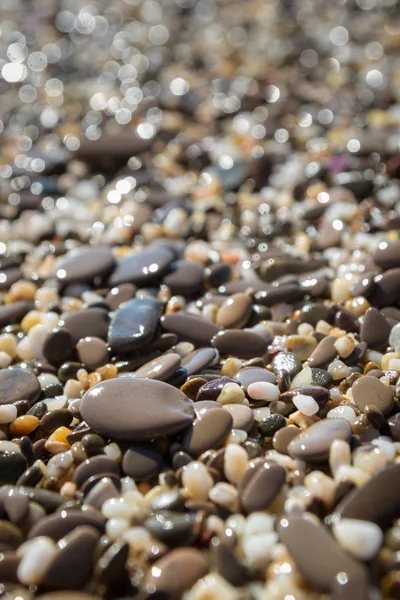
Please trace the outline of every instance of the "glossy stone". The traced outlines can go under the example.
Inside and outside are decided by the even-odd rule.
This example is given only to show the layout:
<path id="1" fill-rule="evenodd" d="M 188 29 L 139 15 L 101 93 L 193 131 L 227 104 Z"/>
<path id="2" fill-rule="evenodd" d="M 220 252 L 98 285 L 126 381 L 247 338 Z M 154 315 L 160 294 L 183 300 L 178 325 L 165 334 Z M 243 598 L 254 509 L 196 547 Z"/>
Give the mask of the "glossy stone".
<path id="1" fill-rule="evenodd" d="M 124 303 L 115 313 L 111 321 L 108 336 L 108 343 L 112 351 L 118 354 L 121 354 L 140 349 L 151 342 L 154 337 L 161 313 L 161 303 L 152 298 L 134 298 Z"/>

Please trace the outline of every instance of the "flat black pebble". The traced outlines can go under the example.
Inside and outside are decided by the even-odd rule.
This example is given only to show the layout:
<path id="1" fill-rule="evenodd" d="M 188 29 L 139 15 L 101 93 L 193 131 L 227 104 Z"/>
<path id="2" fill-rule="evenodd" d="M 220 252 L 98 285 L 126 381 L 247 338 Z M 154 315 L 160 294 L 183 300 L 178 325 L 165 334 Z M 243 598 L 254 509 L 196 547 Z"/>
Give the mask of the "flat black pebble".
<path id="1" fill-rule="evenodd" d="M 196 537 L 195 529 L 196 519 L 196 513 L 191 513 L 187 514 L 183 513 L 164 511 L 166 512 L 154 514 L 146 520 L 144 524 L 145 528 L 157 539 L 171 547 L 192 544 Z"/>
<path id="2" fill-rule="evenodd" d="M 7 484 L 11 484 L 16 482 L 19 477 L 20 477 L 27 467 L 27 462 L 25 457 L 19 452 L 0 452 L 0 485 Z"/>
<path id="3" fill-rule="evenodd" d="M 66 329 L 55 329 L 49 333 L 45 339 L 42 352 L 44 357 L 52 364 L 58 365 L 69 359 L 72 354 L 74 348 L 74 344 L 72 336 Z"/>
<path id="4" fill-rule="evenodd" d="M 112 351 L 116 353 L 121 354 L 137 350 L 150 343 L 154 337 L 161 313 L 162 307 L 161 303 L 152 298 L 134 298 L 124 303 L 115 313 L 111 321 L 108 333 L 108 343 Z"/>

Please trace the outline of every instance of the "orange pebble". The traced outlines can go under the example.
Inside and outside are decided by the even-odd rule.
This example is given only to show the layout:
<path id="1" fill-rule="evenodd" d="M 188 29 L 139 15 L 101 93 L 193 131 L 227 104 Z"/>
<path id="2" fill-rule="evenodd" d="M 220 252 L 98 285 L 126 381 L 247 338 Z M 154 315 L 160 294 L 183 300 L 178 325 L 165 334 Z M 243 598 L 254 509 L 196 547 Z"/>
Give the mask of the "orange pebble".
<path id="1" fill-rule="evenodd" d="M 29 435 L 31 433 L 40 425 L 40 421 L 37 417 L 30 415 L 25 415 L 16 418 L 11 424 L 9 429 L 11 434 L 18 437 Z"/>
<path id="2" fill-rule="evenodd" d="M 71 430 L 64 426 L 57 428 L 49 437 L 47 441 L 48 442 L 50 443 L 55 442 L 65 444 L 68 448 L 69 450 L 70 446 L 70 445 L 68 441 L 67 442 L 67 437 L 71 432 Z"/>

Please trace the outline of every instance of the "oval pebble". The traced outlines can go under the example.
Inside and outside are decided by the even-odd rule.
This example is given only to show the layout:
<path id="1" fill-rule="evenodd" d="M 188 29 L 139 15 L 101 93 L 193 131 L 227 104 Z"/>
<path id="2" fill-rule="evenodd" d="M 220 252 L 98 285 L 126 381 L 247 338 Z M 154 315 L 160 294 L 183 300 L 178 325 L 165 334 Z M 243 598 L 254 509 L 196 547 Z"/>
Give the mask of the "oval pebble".
<path id="1" fill-rule="evenodd" d="M 242 506 L 246 513 L 266 510 L 276 497 L 280 491 L 286 479 L 286 469 L 280 465 L 264 462 L 256 466 L 247 470 L 240 481 L 238 486 L 240 498 Z"/>
<path id="2" fill-rule="evenodd" d="M 183 440 L 183 449 L 191 455 L 196 457 L 207 450 L 219 448 L 224 442 L 232 427 L 233 419 L 229 412 L 221 408 L 220 410 L 212 410 L 205 413 L 194 421 L 192 426 L 184 433 Z"/>
<path id="3" fill-rule="evenodd" d="M 23 399 L 27 399 L 30 403 L 34 403 L 38 398 L 41 392 L 40 384 L 36 376 L 29 371 L 18 367 L 12 367 L 14 368 L 0 370 L 0 405 L 11 404 Z"/>
<path id="4" fill-rule="evenodd" d="M 324 419 L 312 425 L 291 441 L 288 448 L 290 455 L 296 458 L 313 462 L 323 462 L 328 459 L 330 446 L 334 439 L 340 439 L 349 441 L 352 434 L 351 427 L 348 421 L 344 419 Z"/>
<path id="5" fill-rule="evenodd" d="M 223 355 L 233 355 L 242 358 L 252 358 L 261 356 L 266 352 L 268 344 L 267 340 L 257 333 L 251 331 L 238 329 L 225 329 L 214 336 L 211 341 L 212 345 Z"/>
<path id="6" fill-rule="evenodd" d="M 248 387 L 247 392 L 250 397 L 254 400 L 264 400 L 270 402 L 274 401 L 279 400 L 280 393 L 279 388 L 275 385 L 271 383 L 263 381 L 251 383 Z"/>
<path id="7" fill-rule="evenodd" d="M 194 418 L 194 410 L 191 402 L 182 392 L 166 383 L 149 379 L 138 379 L 126 377 L 121 377 L 117 379 L 106 380 L 96 385 L 86 392 L 80 403 L 80 411 L 84 420 L 99 434 L 119 440 L 136 441 L 149 440 L 155 437 L 173 434 L 186 428 L 191 424 Z"/>

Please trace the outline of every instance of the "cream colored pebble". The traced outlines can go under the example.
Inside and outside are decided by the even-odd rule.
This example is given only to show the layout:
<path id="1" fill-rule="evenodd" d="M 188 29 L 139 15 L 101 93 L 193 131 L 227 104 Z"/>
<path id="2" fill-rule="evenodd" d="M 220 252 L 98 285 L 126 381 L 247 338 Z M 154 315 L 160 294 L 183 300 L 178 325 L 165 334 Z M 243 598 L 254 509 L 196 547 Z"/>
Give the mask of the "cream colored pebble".
<path id="1" fill-rule="evenodd" d="M 38 324 L 31 327 L 28 333 L 27 337 L 29 344 L 30 349 L 35 359 L 42 359 L 43 355 L 42 353 L 44 342 L 48 334 L 48 328 L 44 325 Z"/>
<path id="2" fill-rule="evenodd" d="M 314 331 L 314 327 L 310 324 L 305 322 L 303 323 L 302 323 L 298 326 L 297 331 L 298 334 L 304 336 L 311 335 Z"/>
<path id="3" fill-rule="evenodd" d="M 197 581 L 197 582 L 188 593 L 188 597 L 191 600 L 239 600 L 240 596 L 240 592 L 217 573 L 210 573 L 203 578 Z"/>
<path id="4" fill-rule="evenodd" d="M 232 429 L 227 438 L 225 443 L 228 444 L 243 444 L 243 442 L 247 440 L 248 434 L 244 430 L 236 429 Z"/>
<path id="5" fill-rule="evenodd" d="M 124 533 L 129 529 L 130 525 L 129 521 L 121 518 L 112 518 L 107 521 L 106 526 L 106 533 L 109 539 L 113 541 L 116 541 L 123 536 Z"/>
<path id="6" fill-rule="evenodd" d="M 149 544 L 153 543 L 152 537 L 148 531 L 143 527 L 136 526 L 138 527 L 132 527 L 126 530 L 122 534 L 122 539 L 129 544 L 130 548 L 133 552 L 138 553 L 145 551 Z"/>
<path id="7" fill-rule="evenodd" d="M 226 478 L 230 483 L 237 484 L 249 466 L 249 458 L 245 449 L 239 445 L 233 444 L 228 444 L 225 449 L 224 458 L 224 473 Z"/>
<path id="8" fill-rule="evenodd" d="M 391 368 L 389 366 L 391 362 L 400 358 L 399 354 L 395 352 L 390 352 L 388 353 L 387 353 L 382 356 L 381 365 L 381 369 L 384 371 L 388 370 Z M 396 370 L 398 369 L 393 369 Z"/>
<path id="9" fill-rule="evenodd" d="M 111 443 L 104 447 L 104 454 L 113 460 L 117 462 L 121 462 L 122 455 L 120 447 L 114 442 Z"/>
<path id="10" fill-rule="evenodd" d="M 273 532 L 275 520 L 273 516 L 267 513 L 259 512 L 254 512 L 249 515 L 246 520 L 244 529 L 244 533 L 247 537 L 261 533 L 269 533 Z"/>
<path id="11" fill-rule="evenodd" d="M 331 287 L 331 300 L 335 303 L 343 303 L 347 300 L 351 299 L 350 285 L 349 281 L 343 278 L 337 278 L 333 280 Z"/>
<path id="12" fill-rule="evenodd" d="M 75 399 L 80 397 L 80 394 L 83 389 L 83 388 L 81 384 L 78 380 L 73 379 L 69 379 L 65 384 L 64 389 L 64 395 L 65 395 L 67 399 Z"/>
<path id="13" fill-rule="evenodd" d="M 0 351 L 0 369 L 8 368 L 10 366 L 12 362 L 12 358 L 8 353 Z"/>
<path id="14" fill-rule="evenodd" d="M 8 354 L 11 358 L 15 358 L 17 351 L 17 338 L 13 334 L 9 333 L 5 333 L 0 335 L 0 351 Z"/>
<path id="15" fill-rule="evenodd" d="M 221 373 L 223 376 L 234 377 L 235 377 L 241 368 L 243 362 L 239 359 L 234 357 L 229 357 L 224 363 L 221 369 Z"/>
<path id="16" fill-rule="evenodd" d="M 351 372 L 350 368 L 340 360 L 334 360 L 327 368 L 328 371 L 332 376 L 335 381 L 341 380 L 349 376 Z"/>
<path id="17" fill-rule="evenodd" d="M 224 385 L 216 401 L 222 405 L 227 404 L 242 404 L 245 399 L 245 394 L 242 388 L 238 384 L 231 382 Z"/>
<path id="18" fill-rule="evenodd" d="M 393 358 L 391 359 L 390 359 L 388 367 L 389 367 L 389 370 L 393 370 L 399 372 L 400 372 L 400 358 Z"/>
<path id="19" fill-rule="evenodd" d="M 213 479 L 205 465 L 199 461 L 193 461 L 184 468 L 182 474 L 182 483 L 184 487 L 186 495 L 191 498 L 201 501 L 207 500 L 209 492 L 214 484 Z"/>
<path id="20" fill-rule="evenodd" d="M 42 315 L 39 311 L 33 310 L 29 312 L 28 312 L 22 320 L 21 323 L 21 327 L 23 332 L 26 333 L 34 326 L 41 323 Z"/>
<path id="21" fill-rule="evenodd" d="M 329 477 L 320 471 L 313 471 L 304 477 L 304 487 L 311 492 L 313 496 L 321 499 L 327 507 L 331 507 L 333 504 L 336 489 L 336 485 L 333 479 Z"/>
<path id="22" fill-rule="evenodd" d="M 32 539 L 19 547 L 18 552 L 22 557 L 17 570 L 17 575 L 20 582 L 25 585 L 39 585 L 46 570 L 57 550 L 57 546 L 51 538 L 41 536 Z"/>
<path id="23" fill-rule="evenodd" d="M 219 482 L 210 490 L 209 495 L 209 499 L 216 504 L 230 511 L 237 511 L 239 508 L 239 495 L 238 491 L 236 487 L 228 483 L 224 482 Z"/>
<path id="24" fill-rule="evenodd" d="M 330 446 L 329 461 L 330 468 L 333 476 L 341 466 L 346 465 L 351 465 L 351 450 L 349 445 L 346 441 L 342 440 L 334 440 Z"/>
<path id="25" fill-rule="evenodd" d="M 59 301 L 59 295 L 56 289 L 51 288 L 47 287 L 42 287 L 37 290 L 35 296 L 35 305 L 37 309 L 41 311 L 45 311 L 51 306 L 57 305 Z"/>
<path id="26" fill-rule="evenodd" d="M 353 455 L 353 465 L 358 468 L 362 469 L 370 474 L 374 474 L 385 468 L 387 464 L 387 456 L 385 452 L 381 449 L 377 447 L 372 450 L 368 451 L 358 450 Z"/>
<path id="27" fill-rule="evenodd" d="M 337 339 L 334 346 L 339 355 L 343 358 L 347 358 L 354 351 L 356 343 L 353 334 L 349 334 Z"/>
<path id="28" fill-rule="evenodd" d="M 319 320 L 316 325 L 315 330 L 316 332 L 321 333 L 328 336 L 332 328 L 332 326 L 324 320 Z"/>
<path id="29" fill-rule="evenodd" d="M 360 468 L 354 466 L 348 465 L 342 465 L 337 469 L 335 473 L 334 478 L 337 483 L 348 480 L 354 483 L 358 487 L 359 487 L 366 483 L 372 476 L 366 471 Z"/>
<path id="30" fill-rule="evenodd" d="M 77 491 L 77 486 L 71 481 L 66 481 L 62 486 L 60 490 L 60 494 L 63 496 L 66 496 L 72 499 L 74 498 Z M 87 502 L 87 495 L 85 498 L 85 502 Z"/>
<path id="31" fill-rule="evenodd" d="M 20 359 L 25 360 L 32 360 L 34 357 L 27 337 L 25 337 L 18 343 L 17 348 L 17 354 Z"/>
<path id="32" fill-rule="evenodd" d="M 264 568 L 268 565 L 273 547 L 278 542 L 278 535 L 274 532 L 269 533 L 260 533 L 244 538 L 242 545 L 243 553 L 247 562 L 251 567 Z"/>
<path id="33" fill-rule="evenodd" d="M 45 312 L 42 317 L 41 324 L 47 327 L 49 330 L 57 328 L 59 321 L 60 318 L 58 314 L 54 312 Z"/>
<path id="34" fill-rule="evenodd" d="M 10 404 L 8 405 L 4 405 L 0 406 L 0 424 L 5 424 L 10 423 L 16 419 L 18 414 L 16 406 Z"/>

